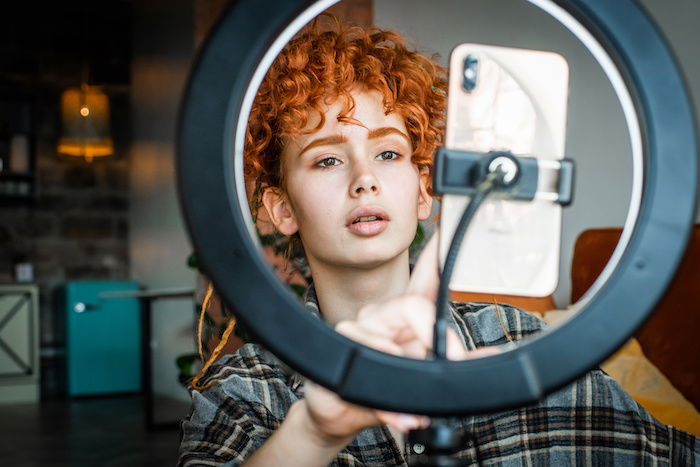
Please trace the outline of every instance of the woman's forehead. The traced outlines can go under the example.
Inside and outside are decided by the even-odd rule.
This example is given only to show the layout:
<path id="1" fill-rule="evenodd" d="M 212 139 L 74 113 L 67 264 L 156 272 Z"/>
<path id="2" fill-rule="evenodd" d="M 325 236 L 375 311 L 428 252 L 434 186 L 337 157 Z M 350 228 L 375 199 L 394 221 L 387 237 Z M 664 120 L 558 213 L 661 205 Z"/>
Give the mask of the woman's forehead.
<path id="1" fill-rule="evenodd" d="M 362 128 L 369 132 L 378 128 L 393 127 L 406 134 L 406 127 L 403 117 L 395 112 L 386 113 L 382 94 L 376 91 L 352 91 L 348 97 L 353 100 L 349 103 L 343 96 L 322 105 L 324 120 L 323 125 L 319 128 L 322 118 L 318 111 L 309 112 L 308 120 L 305 126 L 301 128 L 299 136 L 294 136 L 290 138 L 302 145 L 307 141 L 323 136 L 335 134 L 343 134 L 358 127 Z"/>

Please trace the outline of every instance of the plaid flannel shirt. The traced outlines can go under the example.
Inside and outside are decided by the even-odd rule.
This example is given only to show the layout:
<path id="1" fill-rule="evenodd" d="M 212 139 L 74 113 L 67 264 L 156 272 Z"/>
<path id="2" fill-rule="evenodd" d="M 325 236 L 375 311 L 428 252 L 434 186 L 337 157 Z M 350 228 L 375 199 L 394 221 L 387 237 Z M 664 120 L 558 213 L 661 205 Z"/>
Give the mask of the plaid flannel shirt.
<path id="1" fill-rule="evenodd" d="M 462 465 L 492 464 L 512 465 L 693 465 L 700 462 L 700 439 L 656 420 L 624 392 L 618 384 L 602 371 L 594 370 L 536 404 L 499 413 L 464 417 L 457 422 L 471 434 L 472 440 L 456 456 Z M 180 466 L 239 465 L 265 441 L 283 421 L 292 403 L 303 397 L 303 378 L 291 371 L 259 345 L 246 344 L 234 354 L 225 356 L 210 368 L 203 382 L 218 381 L 206 391 L 191 390 L 193 406 L 191 414 L 181 425 Z M 454 303 L 452 307 L 450 326 L 458 332 L 467 348 L 507 343 L 504 328 L 514 341 L 543 329 L 543 323 L 531 314 L 510 306 L 481 303 Z M 382 466 L 407 465 L 415 454 L 409 445 L 400 450 L 386 426 L 363 430 L 339 455 L 331 465 L 344 466 Z M 318 304 L 312 287 L 306 297 L 306 307 L 319 316 Z"/>

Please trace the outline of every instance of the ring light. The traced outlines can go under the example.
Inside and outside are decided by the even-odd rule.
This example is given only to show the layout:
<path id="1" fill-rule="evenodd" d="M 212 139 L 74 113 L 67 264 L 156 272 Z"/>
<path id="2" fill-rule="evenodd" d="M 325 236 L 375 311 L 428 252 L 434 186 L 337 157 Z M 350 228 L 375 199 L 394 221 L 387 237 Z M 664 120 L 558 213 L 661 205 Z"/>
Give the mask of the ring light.
<path id="1" fill-rule="evenodd" d="M 189 81 L 180 118 L 178 172 L 181 202 L 193 243 L 215 286 L 226 302 L 234 305 L 239 319 L 273 353 L 309 378 L 329 388 L 351 402 L 388 410 L 433 415 L 480 413 L 527 404 L 572 381 L 607 357 L 641 325 L 665 290 L 683 254 L 693 220 L 696 195 L 697 151 L 693 119 L 685 86 L 673 58 L 651 21 L 634 0 L 530 0 L 577 34 L 603 67 L 614 64 L 614 70 L 607 72 L 621 99 L 638 157 L 635 163 L 635 192 L 622 243 L 603 276 L 579 304 L 580 312 L 564 325 L 501 354 L 468 361 L 428 361 L 400 358 L 371 349 L 344 337 L 307 312 L 275 276 L 258 251 L 243 182 L 242 143 L 247 117 L 256 89 L 277 52 L 306 23 L 335 1 L 269 0 L 263 9 L 257 0 L 239 0 L 231 6 L 203 47 Z"/>

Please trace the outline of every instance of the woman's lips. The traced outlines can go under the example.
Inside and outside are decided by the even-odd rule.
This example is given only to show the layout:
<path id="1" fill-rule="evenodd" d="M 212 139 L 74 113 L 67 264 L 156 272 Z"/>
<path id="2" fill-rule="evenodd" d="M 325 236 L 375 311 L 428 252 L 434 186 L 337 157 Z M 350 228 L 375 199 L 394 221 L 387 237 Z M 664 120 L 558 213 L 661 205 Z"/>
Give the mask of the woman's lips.
<path id="1" fill-rule="evenodd" d="M 375 206 L 362 206 L 353 210 L 348 216 L 346 220 L 346 227 L 353 233 L 360 236 L 374 236 L 384 231 L 387 227 L 390 220 L 388 214 L 383 210 Z"/>
<path id="2" fill-rule="evenodd" d="M 367 221 L 352 223 L 347 226 L 350 231 L 358 235 L 363 236 L 373 236 L 379 234 L 385 230 L 388 225 L 388 220 L 377 220 Z"/>

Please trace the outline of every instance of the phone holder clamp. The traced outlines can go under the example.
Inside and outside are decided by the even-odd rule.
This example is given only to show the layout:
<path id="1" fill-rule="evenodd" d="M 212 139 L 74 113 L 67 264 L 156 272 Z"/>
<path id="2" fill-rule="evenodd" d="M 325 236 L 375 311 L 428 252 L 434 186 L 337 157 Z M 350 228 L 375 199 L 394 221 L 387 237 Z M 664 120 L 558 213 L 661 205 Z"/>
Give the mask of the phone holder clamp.
<path id="1" fill-rule="evenodd" d="M 501 184 L 495 188 L 492 196 L 507 199 L 527 201 L 542 199 L 556 202 L 564 206 L 571 204 L 573 196 L 574 163 L 571 159 L 551 160 L 541 160 L 533 157 L 517 156 L 509 151 L 491 151 L 487 153 L 452 149 L 440 147 L 435 157 L 433 192 L 437 195 L 451 194 L 473 196 L 479 183 L 489 173 L 500 171 L 503 175 Z"/>

